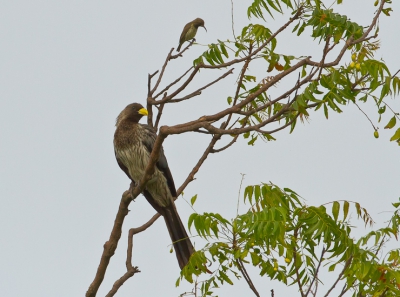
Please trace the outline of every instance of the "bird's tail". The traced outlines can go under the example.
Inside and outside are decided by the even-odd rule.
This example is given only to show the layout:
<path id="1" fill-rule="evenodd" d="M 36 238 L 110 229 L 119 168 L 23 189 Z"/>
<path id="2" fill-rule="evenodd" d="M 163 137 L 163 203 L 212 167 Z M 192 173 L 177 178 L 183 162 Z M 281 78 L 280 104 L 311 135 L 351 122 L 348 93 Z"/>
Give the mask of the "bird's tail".
<path id="1" fill-rule="evenodd" d="M 181 48 L 182 44 L 180 43 L 176 51 L 179 52 Z"/>
<path id="2" fill-rule="evenodd" d="M 163 213 L 162 213 L 170 235 L 175 251 L 178 262 L 181 269 L 187 264 L 191 256 L 194 251 L 194 248 L 187 234 L 183 224 L 179 216 L 175 207 L 174 202 L 167 207 L 163 208 Z"/>

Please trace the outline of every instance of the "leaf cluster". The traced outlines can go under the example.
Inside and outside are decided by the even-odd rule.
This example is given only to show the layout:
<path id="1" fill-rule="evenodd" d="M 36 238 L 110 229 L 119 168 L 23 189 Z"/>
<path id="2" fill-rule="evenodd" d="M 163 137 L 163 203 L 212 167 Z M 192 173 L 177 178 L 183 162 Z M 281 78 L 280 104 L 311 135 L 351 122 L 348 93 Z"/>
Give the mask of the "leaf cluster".
<path id="1" fill-rule="evenodd" d="M 193 283 L 193 277 L 205 272 L 205 266 L 208 262 L 214 270 L 212 275 L 206 280 L 202 282 L 201 291 L 202 296 L 213 295 L 215 289 L 226 283 L 233 285 L 235 279 L 241 278 L 246 264 L 256 268 L 260 276 L 281 282 L 287 285 L 298 285 L 304 294 L 319 280 L 318 275 L 322 266 L 332 273 L 339 266 L 341 270 L 338 278 L 344 282 L 344 290 L 352 291 L 354 296 L 373 296 L 378 292 L 386 291 L 387 296 L 397 296 L 400 284 L 400 249 L 389 251 L 387 255 L 381 258 L 377 257 L 377 251 L 381 249 L 382 243 L 393 237 L 397 238 L 399 231 L 399 203 L 395 204 L 396 210 L 388 226 L 371 232 L 357 240 L 352 237 L 351 232 L 352 228 L 349 222 L 349 213 L 352 206 L 359 219 L 366 224 L 372 224 L 372 219 L 365 208 L 361 207 L 360 204 L 347 201 L 334 201 L 329 211 L 325 205 L 317 206 L 307 206 L 296 192 L 288 188 L 282 188 L 271 183 L 245 187 L 244 196 L 244 203 L 250 206 L 248 211 L 229 220 L 216 213 L 192 214 L 189 219 L 189 228 L 194 228 L 199 236 L 207 240 L 208 244 L 192 256 L 190 263 L 181 273 L 179 281 L 183 278 Z M 372 245 L 370 238 L 374 238 Z"/>

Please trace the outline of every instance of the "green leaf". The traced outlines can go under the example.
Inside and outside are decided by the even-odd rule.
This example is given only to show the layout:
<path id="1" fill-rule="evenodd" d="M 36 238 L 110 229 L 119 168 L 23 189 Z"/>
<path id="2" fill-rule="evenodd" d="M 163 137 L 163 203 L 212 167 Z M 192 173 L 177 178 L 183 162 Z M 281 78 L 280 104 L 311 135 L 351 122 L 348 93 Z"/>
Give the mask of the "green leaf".
<path id="1" fill-rule="evenodd" d="M 189 230 L 190 230 L 193 223 L 195 219 L 198 215 L 199 214 L 193 213 L 194 214 L 190 215 L 188 222 L 188 226 Z"/>
<path id="2" fill-rule="evenodd" d="M 219 274 L 221 278 L 231 285 L 233 285 L 233 283 L 230 279 L 223 271 L 219 271 Z"/>
<path id="3" fill-rule="evenodd" d="M 343 220 L 346 220 L 349 210 L 349 203 L 348 201 L 344 201 L 343 208 L 344 216 Z"/>
<path id="4" fill-rule="evenodd" d="M 328 118 L 328 109 L 326 104 L 322 105 L 324 106 L 324 113 L 327 120 Z"/>
<path id="5" fill-rule="evenodd" d="M 305 64 L 302 68 L 301 77 L 302 78 L 306 76 L 307 74 L 306 70 L 306 66 Z"/>
<path id="6" fill-rule="evenodd" d="M 395 133 L 390 139 L 390 141 L 394 141 L 400 139 L 400 128 L 398 128 Z"/>
<path id="7" fill-rule="evenodd" d="M 396 118 L 397 117 L 393 116 L 388 123 L 384 128 L 385 129 L 392 129 L 396 124 Z"/>
<path id="8" fill-rule="evenodd" d="M 220 43 L 220 47 L 222 52 L 227 59 L 229 56 L 225 46 L 224 43 Z"/>
<path id="9" fill-rule="evenodd" d="M 252 145 L 253 146 L 258 137 L 259 136 L 254 136 L 256 137 L 252 136 L 252 138 L 248 143 L 248 145 Z"/>
<path id="10" fill-rule="evenodd" d="M 197 199 L 197 194 L 195 195 L 191 198 L 191 205 L 193 206 Z"/>

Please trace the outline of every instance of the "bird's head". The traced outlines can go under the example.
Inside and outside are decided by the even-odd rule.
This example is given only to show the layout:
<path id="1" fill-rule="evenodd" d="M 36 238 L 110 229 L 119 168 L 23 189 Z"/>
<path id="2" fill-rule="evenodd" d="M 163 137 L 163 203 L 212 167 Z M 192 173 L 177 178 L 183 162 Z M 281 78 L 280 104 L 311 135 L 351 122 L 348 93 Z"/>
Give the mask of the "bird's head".
<path id="1" fill-rule="evenodd" d="M 204 20 L 200 18 L 196 18 L 193 22 L 193 24 L 196 28 L 201 27 L 203 27 L 207 32 L 207 29 L 206 29 Z"/>
<path id="2" fill-rule="evenodd" d="M 148 111 L 141 104 L 137 103 L 133 103 L 128 105 L 127 105 L 124 110 L 122 110 L 120 114 L 118 116 L 116 122 L 116 126 L 118 126 L 121 121 L 125 120 L 129 120 L 137 123 L 143 116 L 147 116 L 148 115 Z"/>

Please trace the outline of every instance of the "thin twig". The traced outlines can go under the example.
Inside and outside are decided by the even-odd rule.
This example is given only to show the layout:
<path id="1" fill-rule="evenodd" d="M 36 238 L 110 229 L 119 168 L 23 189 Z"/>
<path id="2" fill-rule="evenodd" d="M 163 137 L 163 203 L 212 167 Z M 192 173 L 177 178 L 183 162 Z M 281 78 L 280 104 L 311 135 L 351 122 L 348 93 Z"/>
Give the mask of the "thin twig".
<path id="1" fill-rule="evenodd" d="M 370 118 L 368 116 L 359 106 L 356 102 L 353 102 L 358 108 L 365 116 L 369 121 L 371 124 L 374 130 L 377 131 L 377 129 Z"/>
<path id="2" fill-rule="evenodd" d="M 245 268 L 245 267 L 241 259 L 240 258 L 236 260 L 237 265 L 242 274 L 244 278 L 248 284 L 250 288 L 254 293 L 257 297 L 261 297 L 260 296 L 253 283 Z"/>
<path id="3" fill-rule="evenodd" d="M 323 260 L 323 257 L 326 251 L 325 247 L 323 247 L 320 258 L 318 265 L 313 276 L 313 278 L 305 295 L 305 296 L 309 296 L 308 295 L 312 287 L 313 283 L 317 280 L 318 276 L 318 273 Z M 317 282 L 318 284 L 318 281 Z"/>
<path id="4" fill-rule="evenodd" d="M 241 177 L 242 176 L 239 188 L 238 195 L 237 206 L 237 210 L 236 217 L 238 217 L 238 213 L 239 209 L 240 198 L 241 190 L 244 178 L 245 178 L 245 174 L 241 173 Z"/>
<path id="5" fill-rule="evenodd" d="M 294 266 L 296 277 L 296 282 L 298 285 L 300 293 L 302 297 L 305 297 L 301 280 L 297 265 L 297 255 L 298 257 L 296 246 L 294 246 L 293 249 L 293 254 Z M 298 229 L 295 229 L 294 232 L 294 239 L 295 243 L 297 241 Z"/>
<path id="6" fill-rule="evenodd" d="M 324 296 L 325 297 L 327 297 L 332 291 L 336 286 L 337 284 L 340 280 L 351 263 L 352 259 L 352 256 L 350 256 L 348 260 L 346 262 L 342 270 L 334 283 Z M 339 295 L 342 296 L 342 295 L 343 294 Z M 343 293 L 343 290 L 342 291 Z"/>
<path id="7" fill-rule="evenodd" d="M 360 38 L 356 40 L 354 40 L 354 44 L 362 42 L 372 38 L 376 37 L 376 35 L 372 36 L 367 39 L 367 37 L 372 30 L 375 26 L 383 9 L 384 3 L 385 5 L 386 0 L 381 0 L 381 2 L 378 8 L 375 16 L 371 24 L 368 28 Z"/>
<path id="8" fill-rule="evenodd" d="M 193 69 L 193 66 L 191 66 L 188 70 L 175 80 L 171 83 L 168 85 L 153 97 L 154 100 L 160 96 L 162 94 L 166 92 L 170 88 L 177 83 L 184 77 Z M 156 104 L 155 102 L 154 104 Z"/>
<path id="9" fill-rule="evenodd" d="M 183 101 L 189 99 L 193 97 L 201 94 L 201 91 L 207 88 L 228 76 L 228 75 L 233 73 L 234 68 L 231 68 L 231 69 L 222 75 L 218 78 L 204 86 L 189 94 L 184 97 L 177 99 L 172 99 L 167 102 L 170 103 L 174 103 Z"/>
<path id="10" fill-rule="evenodd" d="M 154 127 L 156 130 L 157 132 L 158 128 L 158 127 L 162 114 L 165 104 L 163 103 L 164 104 L 160 104 L 160 106 L 159 106 L 157 115 Z"/>
<path id="11" fill-rule="evenodd" d="M 177 59 L 175 58 L 181 57 L 184 52 L 190 48 L 188 47 L 190 47 L 194 44 L 195 40 L 194 37 L 189 43 L 182 51 L 175 55 L 173 55 L 169 58 L 172 60 L 173 59 Z"/>
<path id="12" fill-rule="evenodd" d="M 234 30 L 234 7 L 233 0 L 231 0 L 231 24 L 232 32 L 234 40 L 236 40 L 236 36 Z"/>
<path id="13" fill-rule="evenodd" d="M 170 59 L 173 48 L 172 48 L 168 54 L 166 59 L 165 60 L 164 65 L 163 65 L 160 73 L 156 83 L 152 90 L 150 92 L 148 97 L 151 97 L 154 93 L 155 91 L 158 87 L 161 81 L 163 76 L 168 63 Z"/>

